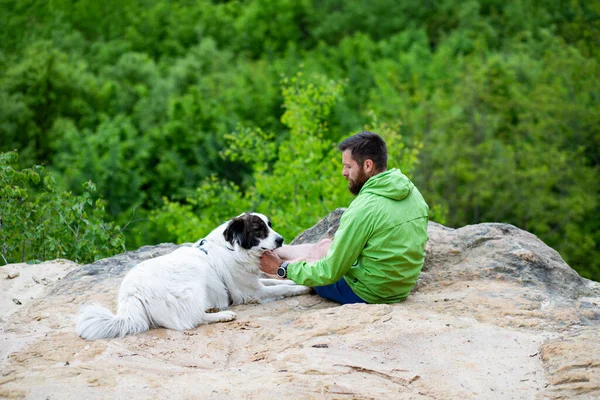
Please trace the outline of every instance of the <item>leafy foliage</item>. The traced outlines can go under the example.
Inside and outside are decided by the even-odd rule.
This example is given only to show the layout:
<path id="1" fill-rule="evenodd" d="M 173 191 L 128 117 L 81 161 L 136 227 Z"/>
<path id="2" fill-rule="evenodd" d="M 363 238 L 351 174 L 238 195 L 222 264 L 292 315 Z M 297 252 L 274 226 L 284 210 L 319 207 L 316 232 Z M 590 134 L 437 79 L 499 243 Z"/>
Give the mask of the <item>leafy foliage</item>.
<path id="1" fill-rule="evenodd" d="M 87 182 L 82 196 L 73 196 L 70 192 L 57 193 L 55 186 L 55 181 L 50 174 L 44 175 L 43 167 L 37 166 L 19 171 L 11 166 L 17 162 L 17 152 L 0 153 L 0 255 L 4 263 L 19 262 L 35 259 L 67 258 L 80 263 L 89 262 L 108 256 L 124 249 L 124 238 L 118 227 L 104 220 L 105 216 L 104 203 L 101 199 L 94 200 L 95 186 L 92 182 Z M 37 196 L 31 196 L 31 187 L 43 186 Z"/>
<path id="2" fill-rule="evenodd" d="M 290 79 L 284 77 L 282 84 L 285 111 L 282 117 L 282 123 L 289 128 L 288 135 L 277 144 L 274 135 L 257 128 L 240 128 L 236 133 L 227 136 L 230 145 L 223 153 L 224 158 L 244 161 L 252 166 L 253 174 L 251 182 L 243 193 L 235 184 L 219 182 L 214 176 L 207 180 L 197 189 L 196 194 L 183 205 L 167 201 L 161 210 L 153 214 L 153 220 L 159 226 L 166 226 L 171 239 L 180 242 L 192 237 L 202 237 L 219 223 L 234 216 L 241 210 L 253 210 L 268 215 L 274 226 L 288 241 L 305 228 L 314 224 L 331 210 L 346 206 L 352 199 L 341 174 L 341 159 L 335 140 L 329 138 L 327 119 L 343 91 L 343 84 L 321 77 L 305 78 L 301 72 Z M 416 163 L 418 154 L 417 148 L 408 148 L 392 126 L 380 125 L 377 130 L 386 140 L 393 152 L 389 165 L 411 171 Z"/>
<path id="3" fill-rule="evenodd" d="M 261 210 L 274 217 L 289 239 L 335 206 L 344 206 L 351 200 L 339 173 L 336 142 L 367 127 L 387 137 L 391 160 L 411 176 L 431 206 L 434 220 L 455 226 L 488 221 L 512 223 L 535 234 L 560 252 L 567 262 L 585 276 L 600 280 L 600 156 L 599 3 L 564 0 L 447 0 L 395 2 L 388 0 L 265 1 L 156 0 L 90 1 L 0 0 L 3 28 L 0 32 L 0 151 L 18 150 L 22 165 L 46 165 L 56 179 L 55 191 L 84 196 L 84 183 L 93 180 L 106 204 L 107 218 L 122 226 L 134 218 L 125 231 L 128 248 L 169 240 L 189 242 L 223 220 L 248 209 Z M 46 190 L 29 181 L 28 197 L 32 202 Z"/>

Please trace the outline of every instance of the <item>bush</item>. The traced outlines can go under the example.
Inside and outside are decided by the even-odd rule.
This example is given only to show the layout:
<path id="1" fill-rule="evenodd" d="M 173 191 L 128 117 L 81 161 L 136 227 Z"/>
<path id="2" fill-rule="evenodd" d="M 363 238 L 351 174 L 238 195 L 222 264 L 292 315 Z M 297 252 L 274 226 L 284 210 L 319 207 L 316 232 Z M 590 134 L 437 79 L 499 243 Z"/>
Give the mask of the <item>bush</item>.
<path id="1" fill-rule="evenodd" d="M 44 168 L 38 165 L 21 170 L 12 167 L 17 161 L 19 155 L 15 152 L 0 153 L 0 256 L 5 263 L 66 258 L 79 263 L 88 263 L 124 250 L 124 239 L 119 227 L 105 220 L 104 202 L 99 198 L 94 200 L 95 186 L 91 181 L 84 184 L 84 193 L 80 196 L 75 196 L 68 192 L 58 193 L 55 188 L 55 181 L 51 175 L 44 173 Z"/>

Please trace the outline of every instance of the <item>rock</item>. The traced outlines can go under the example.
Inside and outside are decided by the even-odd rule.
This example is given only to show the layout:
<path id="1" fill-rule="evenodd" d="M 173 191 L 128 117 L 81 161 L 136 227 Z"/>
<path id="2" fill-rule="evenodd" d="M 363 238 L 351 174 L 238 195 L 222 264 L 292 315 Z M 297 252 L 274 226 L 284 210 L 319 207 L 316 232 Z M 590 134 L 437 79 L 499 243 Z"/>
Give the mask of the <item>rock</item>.
<path id="1" fill-rule="evenodd" d="M 430 222 L 425 268 L 414 291 L 404 303 L 390 305 L 337 305 L 310 294 L 266 304 L 236 306 L 237 321 L 201 326 L 186 332 L 158 329 L 120 339 L 87 342 L 75 335 L 74 322 L 79 306 L 87 302 L 99 302 L 115 310 L 119 285 L 126 272 L 140 261 L 172 251 L 177 245 L 150 246 L 73 269 L 59 281 L 47 275 L 46 291 L 3 317 L 0 373 L 0 396 L 32 398 L 124 397 L 135 398 L 287 398 L 291 399 L 326 398 L 497 399 L 502 398 L 600 398 L 600 284 L 580 277 L 556 253 L 533 235 L 507 224 L 481 224 L 452 229 Z M 293 241 L 306 244 L 334 235 L 344 209 L 338 209 Z M 20 269 L 40 267 L 19 265 Z"/>
<path id="2" fill-rule="evenodd" d="M 322 239 L 328 238 L 333 239 L 339 225 L 340 218 L 345 210 L 344 208 L 339 208 L 333 211 L 317 224 L 311 228 L 300 234 L 290 243 L 293 245 L 307 243 L 315 243 Z"/>
<path id="3" fill-rule="evenodd" d="M 58 260 L 32 265 L 26 263 L 3 265 L 0 269 L 8 275 L 19 277 L 16 279 L 1 279 L 0 282 L 0 311 L 0 320 L 5 319 L 20 307 L 11 299 L 15 298 L 20 300 L 24 304 L 29 303 L 29 298 L 38 298 L 43 295 L 47 285 L 52 286 L 53 281 L 61 278 L 74 269 L 81 267 L 72 261 Z M 0 345 L 0 355 L 3 353 Z"/>
<path id="4" fill-rule="evenodd" d="M 575 331 L 566 333 L 544 343 L 541 347 L 540 353 L 549 383 L 548 397 L 569 399 L 574 398 L 600 398 L 600 360 L 598 356 L 600 352 L 600 336 L 597 328 L 586 327 Z"/>
<path id="5" fill-rule="evenodd" d="M 67 294 L 83 295 L 94 289 L 99 283 L 102 286 L 109 286 L 111 291 L 113 289 L 111 285 L 106 285 L 106 281 L 116 281 L 120 282 L 124 275 L 133 267 L 142 261 L 160 256 L 171 252 L 179 246 L 170 243 L 153 246 L 145 246 L 135 251 L 128 252 L 121 254 L 86 265 L 72 272 L 62 279 L 65 281 L 60 285 L 56 285 L 51 291 L 51 295 Z M 120 287 L 120 283 L 115 284 Z"/>
<path id="6" fill-rule="evenodd" d="M 20 276 L 20 273 L 18 272 L 13 272 L 15 273 L 10 273 L 6 275 L 6 279 L 12 279 L 16 278 Z"/>

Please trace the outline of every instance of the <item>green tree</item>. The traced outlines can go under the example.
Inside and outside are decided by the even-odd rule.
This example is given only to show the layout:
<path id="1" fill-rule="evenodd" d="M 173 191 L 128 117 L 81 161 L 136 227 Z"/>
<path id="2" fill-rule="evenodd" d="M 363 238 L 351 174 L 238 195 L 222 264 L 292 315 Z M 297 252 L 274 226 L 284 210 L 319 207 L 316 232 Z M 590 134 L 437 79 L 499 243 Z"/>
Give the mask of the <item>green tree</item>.
<path id="1" fill-rule="evenodd" d="M 269 216 L 276 230 L 289 240 L 315 223 L 333 209 L 347 206 L 351 200 L 351 195 L 340 173 L 341 157 L 336 144 L 341 138 L 328 139 L 328 119 L 335 104 L 343 92 L 343 84 L 323 77 L 305 78 L 301 72 L 290 79 L 284 78 L 282 84 L 285 111 L 281 121 L 289 129 L 286 136 L 277 141 L 274 135 L 259 128 L 240 128 L 228 137 L 230 146 L 222 153 L 226 158 L 252 165 L 253 175 L 245 191 L 230 183 L 224 183 L 212 178 L 204 182 L 194 196 L 190 197 L 185 204 L 177 204 L 167 200 L 165 206 L 153 215 L 153 222 L 166 227 L 170 238 L 177 242 L 194 240 L 206 234 L 219 223 L 236 215 L 242 210 L 259 212 Z M 404 140 L 397 132 L 398 125 L 379 123 L 373 115 L 373 126 L 386 140 L 392 153 L 389 162 L 389 167 L 398 167 L 406 171 L 412 171 L 417 161 L 419 144 L 407 145 Z"/>
<path id="2" fill-rule="evenodd" d="M 154 213 L 167 197 L 171 208 L 187 207 L 205 229 L 248 208 L 288 206 L 281 200 L 269 202 L 275 186 L 326 189 L 335 197 L 345 189 L 337 180 L 321 185 L 296 182 L 300 177 L 280 171 L 279 158 L 296 167 L 296 157 L 314 162 L 331 157 L 330 164 L 337 163 L 334 142 L 367 126 L 399 140 L 393 159 L 417 159 L 403 168 L 419 186 L 433 211 L 433 219 L 456 226 L 484 221 L 507 222 L 529 230 L 556 249 L 580 274 L 600 280 L 600 188 L 596 180 L 600 163 L 599 61 L 600 3 L 565 0 L 449 0 L 419 1 L 361 0 L 289 1 L 131 0 L 100 2 L 88 0 L 0 0 L 0 152 L 18 149 L 23 165 L 43 164 L 54 173 L 57 191 L 84 194 L 83 183 L 92 178 L 114 222 L 123 225 L 133 218 L 126 231 L 130 247 L 190 236 Z M 294 76 L 299 69 L 317 88 L 323 85 L 312 77 L 324 75 L 326 81 L 343 82 L 343 91 L 308 95 L 322 100 L 334 95 L 325 117 L 317 113 L 314 121 L 327 121 L 297 140 L 298 122 L 312 117 L 315 104 L 280 88 L 281 76 Z M 317 205 L 288 235 L 333 205 L 313 198 L 299 199 Z M 35 184 L 29 193 L 31 200 L 44 191 Z M 252 150 L 252 159 L 243 157 L 245 139 Z M 331 170 L 312 171 L 311 182 Z M 224 209 L 213 204 L 212 198 L 223 198 Z M 229 145 L 237 150 L 223 158 Z M 253 156 L 266 148 L 269 156 Z M 296 198 L 287 192 L 286 201 L 293 203 Z M 299 150 L 315 152 L 313 159 Z M 280 180 L 294 179 L 294 185 Z"/>

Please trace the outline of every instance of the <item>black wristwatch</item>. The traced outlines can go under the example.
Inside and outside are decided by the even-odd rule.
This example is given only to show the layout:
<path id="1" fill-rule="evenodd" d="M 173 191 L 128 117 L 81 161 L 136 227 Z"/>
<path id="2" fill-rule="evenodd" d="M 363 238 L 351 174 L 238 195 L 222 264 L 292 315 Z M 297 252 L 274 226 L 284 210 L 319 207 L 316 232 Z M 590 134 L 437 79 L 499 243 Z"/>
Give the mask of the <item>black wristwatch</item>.
<path id="1" fill-rule="evenodd" d="M 289 263 L 287 262 L 283 262 L 278 268 L 277 272 L 277 276 L 283 279 L 285 279 L 287 276 L 287 268 Z"/>

